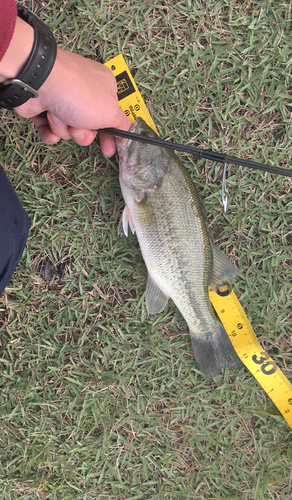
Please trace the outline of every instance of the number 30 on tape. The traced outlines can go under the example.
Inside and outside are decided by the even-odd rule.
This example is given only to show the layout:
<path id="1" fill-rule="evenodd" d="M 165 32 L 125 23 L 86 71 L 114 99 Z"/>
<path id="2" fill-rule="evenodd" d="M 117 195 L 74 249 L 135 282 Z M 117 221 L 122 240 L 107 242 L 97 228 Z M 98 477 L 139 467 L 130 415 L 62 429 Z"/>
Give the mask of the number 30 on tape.
<path id="1" fill-rule="evenodd" d="M 219 287 L 218 293 L 209 290 L 211 300 L 221 321 L 225 328 L 237 353 L 240 358 L 269 396 L 292 428 L 292 385 L 270 356 L 264 351 L 257 339 L 249 321 L 234 292 L 227 284 L 223 287 Z"/>

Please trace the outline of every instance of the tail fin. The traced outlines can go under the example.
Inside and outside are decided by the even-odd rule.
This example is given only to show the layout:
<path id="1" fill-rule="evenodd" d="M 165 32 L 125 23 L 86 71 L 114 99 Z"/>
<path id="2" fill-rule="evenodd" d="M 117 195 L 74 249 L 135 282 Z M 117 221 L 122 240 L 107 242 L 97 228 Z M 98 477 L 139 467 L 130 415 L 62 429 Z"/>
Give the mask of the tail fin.
<path id="1" fill-rule="evenodd" d="M 190 332 L 192 344 L 193 352 L 199 368 L 204 378 L 208 379 L 215 376 L 220 375 L 224 367 L 234 367 L 241 366 L 242 362 L 236 353 L 227 333 L 223 325 L 218 320 L 216 323 L 216 331 L 208 332 L 204 336 L 204 338 L 197 336 L 194 332 Z"/>

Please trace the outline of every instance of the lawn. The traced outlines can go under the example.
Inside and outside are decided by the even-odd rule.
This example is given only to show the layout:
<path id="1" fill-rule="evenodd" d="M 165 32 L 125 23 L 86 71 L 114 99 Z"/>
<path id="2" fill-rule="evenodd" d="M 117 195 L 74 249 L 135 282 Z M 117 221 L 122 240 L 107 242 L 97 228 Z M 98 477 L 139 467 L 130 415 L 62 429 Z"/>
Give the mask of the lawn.
<path id="1" fill-rule="evenodd" d="M 291 429 L 267 395 L 246 368 L 228 369 L 220 377 L 207 381 L 202 378 L 193 357 L 187 325 L 171 301 L 163 313 L 149 317 L 144 304 L 147 274 L 135 236 L 117 236 L 117 226 L 123 205 L 118 178 L 118 158 L 106 159 L 101 153 L 98 140 L 84 149 L 67 140 L 50 147 L 43 144 L 30 122 L 5 109 L 0 121 L 0 161 L 29 214 L 31 227 L 28 242 L 21 261 L 0 302 L 1 383 L 0 402 L 0 499 L 104 500 L 189 499 L 287 500 L 292 497 Z M 52 28 L 60 46 L 102 62 L 123 53 L 162 138 L 291 169 L 292 77 L 291 6 L 289 1 L 202 0 L 139 1 L 46 0 L 22 2 Z M 292 228 L 292 179 L 228 165 L 227 186 L 231 196 L 229 213 L 224 216 L 221 198 L 222 165 L 180 154 L 204 200 L 213 240 L 230 258 L 239 271 L 233 287 L 263 347 L 292 382 Z M 46 282 L 39 268 L 46 257 L 56 266 L 64 261 L 64 271 Z"/>

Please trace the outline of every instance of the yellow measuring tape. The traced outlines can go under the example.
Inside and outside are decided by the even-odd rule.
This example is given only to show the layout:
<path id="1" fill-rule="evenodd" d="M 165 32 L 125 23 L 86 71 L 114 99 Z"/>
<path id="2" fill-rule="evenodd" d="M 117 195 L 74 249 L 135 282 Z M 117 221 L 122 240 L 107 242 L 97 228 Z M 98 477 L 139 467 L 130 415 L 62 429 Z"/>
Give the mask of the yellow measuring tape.
<path id="1" fill-rule="evenodd" d="M 138 117 L 142 117 L 148 125 L 158 133 L 158 132 L 149 112 L 137 87 L 134 80 L 122 55 L 119 55 L 104 64 L 112 70 L 117 82 L 117 93 L 120 107 L 129 119 L 134 123 Z"/>
<path id="2" fill-rule="evenodd" d="M 233 290 L 226 285 L 218 290 L 219 294 L 209 289 L 210 299 L 220 319 L 226 330 L 237 353 L 240 358 L 269 396 L 292 428 L 292 385 L 270 356 L 266 353 L 259 343 L 256 337 L 253 329 L 246 315 Z"/>
<path id="3" fill-rule="evenodd" d="M 263 349 L 257 339 L 250 323 L 233 290 L 227 284 L 219 289 L 217 293 L 210 289 L 210 299 L 220 319 L 226 330 L 237 353 L 240 358 L 269 396 L 292 428 L 292 385 L 270 356 Z M 134 123 L 138 116 L 143 118 L 149 126 L 157 132 L 155 125 L 146 106 L 131 74 L 122 55 L 118 56 L 104 64 L 112 70 L 117 81 L 119 105 L 131 121 Z"/>

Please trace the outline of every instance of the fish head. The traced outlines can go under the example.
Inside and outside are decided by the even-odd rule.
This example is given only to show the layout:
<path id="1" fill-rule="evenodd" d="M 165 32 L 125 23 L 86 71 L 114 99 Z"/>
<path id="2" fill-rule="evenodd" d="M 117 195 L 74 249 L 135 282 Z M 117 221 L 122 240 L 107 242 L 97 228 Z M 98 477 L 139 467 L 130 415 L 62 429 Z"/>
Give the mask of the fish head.
<path id="1" fill-rule="evenodd" d="M 119 157 L 120 182 L 137 193 L 137 198 L 145 197 L 160 187 L 165 176 L 168 170 L 168 163 L 164 148 L 146 143 L 130 139 L 124 139 L 116 137 L 117 146 Z M 139 117 L 133 126 L 130 131 L 137 134 L 148 137 L 154 137 L 159 138 L 157 134 L 149 127 L 143 119 Z"/>

